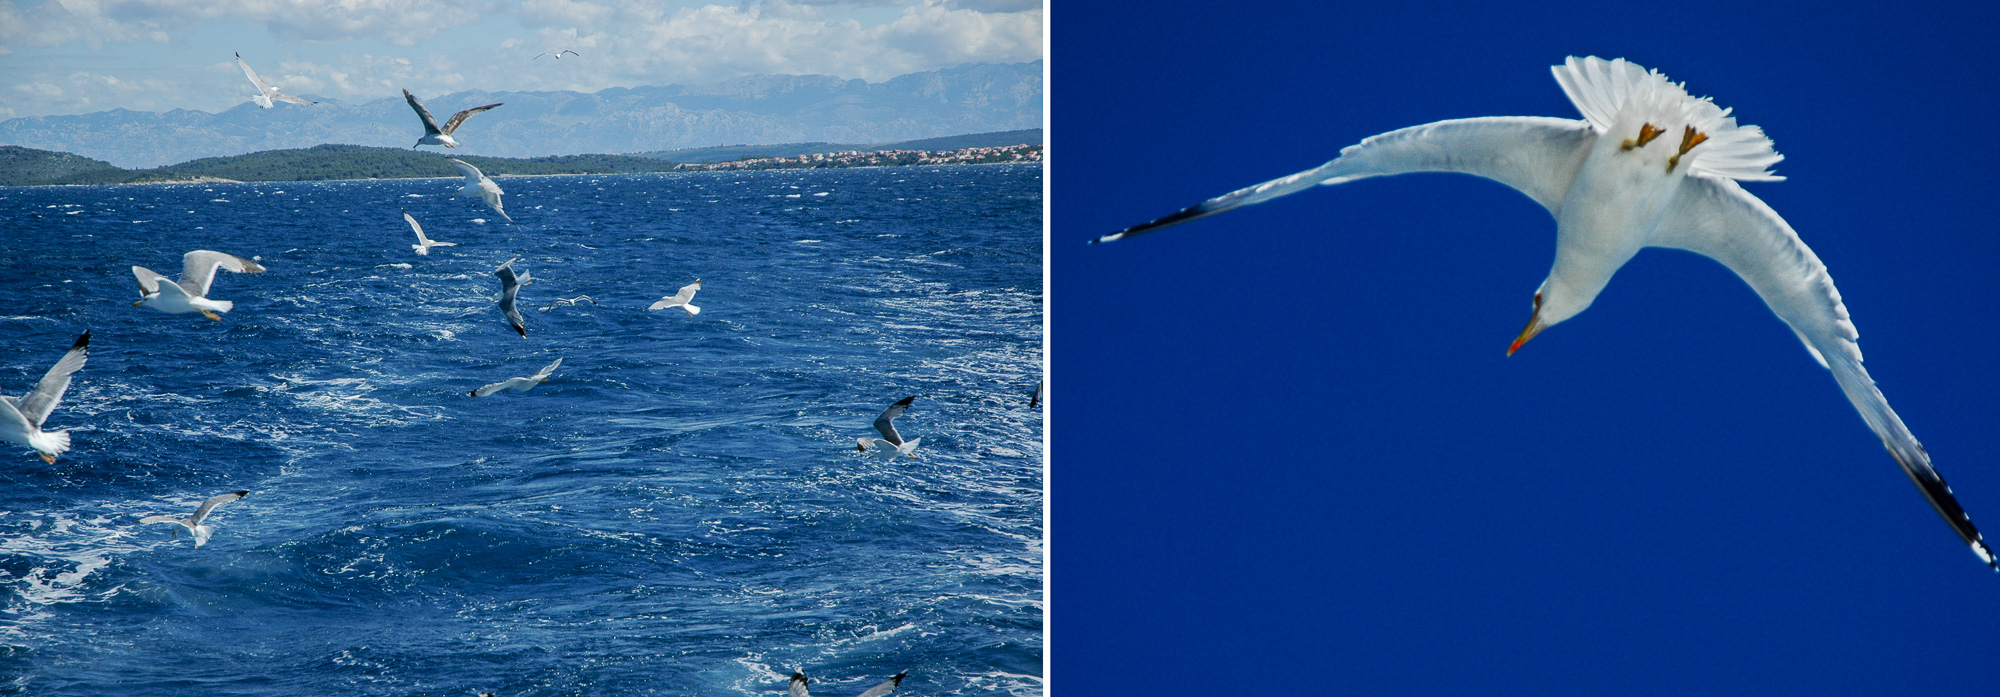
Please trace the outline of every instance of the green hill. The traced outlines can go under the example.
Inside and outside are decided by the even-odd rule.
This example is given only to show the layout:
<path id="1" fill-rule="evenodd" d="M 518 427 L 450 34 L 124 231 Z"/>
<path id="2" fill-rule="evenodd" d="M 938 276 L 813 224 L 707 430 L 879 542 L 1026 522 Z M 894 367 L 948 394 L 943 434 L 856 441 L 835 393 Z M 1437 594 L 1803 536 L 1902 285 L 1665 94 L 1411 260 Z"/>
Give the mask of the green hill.
<path id="1" fill-rule="evenodd" d="M 81 183 L 126 183 L 137 179 L 137 173 L 115 167 L 109 163 L 72 154 L 13 146 L 0 146 L 0 186 L 43 185 Z"/>

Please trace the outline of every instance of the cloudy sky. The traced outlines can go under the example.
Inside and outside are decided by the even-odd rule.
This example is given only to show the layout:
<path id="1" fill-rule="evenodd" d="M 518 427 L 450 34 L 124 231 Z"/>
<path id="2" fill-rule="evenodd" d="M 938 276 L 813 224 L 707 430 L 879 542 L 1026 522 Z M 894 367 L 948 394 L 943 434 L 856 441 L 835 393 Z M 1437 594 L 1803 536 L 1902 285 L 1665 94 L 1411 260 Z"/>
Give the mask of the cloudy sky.
<path id="1" fill-rule="evenodd" d="M 157 112 L 177 108 L 219 111 L 248 100 L 254 90 L 233 62 L 237 51 L 269 82 L 290 93 L 357 102 L 395 95 L 404 87 L 424 96 L 462 90 L 596 90 L 616 86 L 710 83 L 750 74 L 826 74 L 872 81 L 965 63 L 1033 61 L 1043 57 L 1043 12 L 1040 0 L 790 0 L 723 2 L 640 0 L 226 0 L 196 3 L 174 0 L 0 0 L 0 118 L 83 113 L 119 108 Z M 537 53 L 562 48 L 577 50 L 583 58 L 531 60 Z"/>

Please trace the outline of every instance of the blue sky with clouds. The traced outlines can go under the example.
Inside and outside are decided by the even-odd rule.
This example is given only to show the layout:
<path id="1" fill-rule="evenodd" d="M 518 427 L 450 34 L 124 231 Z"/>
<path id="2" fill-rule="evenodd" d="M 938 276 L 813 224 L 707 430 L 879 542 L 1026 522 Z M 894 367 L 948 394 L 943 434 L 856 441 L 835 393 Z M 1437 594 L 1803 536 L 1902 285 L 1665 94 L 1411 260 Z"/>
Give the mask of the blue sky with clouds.
<path id="1" fill-rule="evenodd" d="M 616 86 L 704 84 L 752 74 L 827 74 L 873 81 L 970 62 L 1015 62 L 1042 59 L 1044 20 L 1040 0 L 901 0 L 724 2 L 623 0 L 365 0 L 338 4 L 309 0 L 47 0 L 3 0 L 0 11 L 0 117 L 82 113 L 117 108 L 157 111 L 179 108 L 219 111 L 247 100 L 253 91 L 230 55 L 238 51 L 263 78 L 288 92 L 354 102 L 396 95 L 403 87 L 421 95 L 465 90 L 596 90 Z M 539 52 L 571 47 L 585 58 L 529 61 Z"/>

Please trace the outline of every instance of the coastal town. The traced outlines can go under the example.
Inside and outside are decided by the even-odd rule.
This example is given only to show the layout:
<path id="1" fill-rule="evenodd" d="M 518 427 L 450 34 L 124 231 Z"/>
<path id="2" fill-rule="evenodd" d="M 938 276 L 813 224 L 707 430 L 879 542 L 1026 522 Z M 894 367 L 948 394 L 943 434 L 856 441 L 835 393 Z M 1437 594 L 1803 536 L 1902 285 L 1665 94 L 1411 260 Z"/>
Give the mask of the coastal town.
<path id="1" fill-rule="evenodd" d="M 979 164 L 1000 163 L 1038 163 L 1042 161 L 1043 145 L 1036 144 L 989 147 L 976 147 L 951 150 L 887 150 L 864 152 L 851 150 L 838 152 L 805 154 L 794 157 L 759 157 L 713 163 L 680 163 L 673 171 L 699 171 L 832 168 Z"/>

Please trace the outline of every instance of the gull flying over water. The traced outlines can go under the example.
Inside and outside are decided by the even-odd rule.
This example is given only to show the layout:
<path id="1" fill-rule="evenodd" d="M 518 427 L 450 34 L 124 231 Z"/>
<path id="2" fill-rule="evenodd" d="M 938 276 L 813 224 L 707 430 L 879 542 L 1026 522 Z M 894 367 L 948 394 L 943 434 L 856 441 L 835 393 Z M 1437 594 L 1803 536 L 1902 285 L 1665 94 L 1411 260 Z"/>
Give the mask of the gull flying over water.
<path id="1" fill-rule="evenodd" d="M 511 224 L 515 223 L 505 212 L 502 207 L 501 195 L 505 192 L 475 166 L 455 158 L 447 158 L 466 178 L 462 189 L 452 195 L 454 199 L 461 195 L 481 198 L 491 209 L 500 214 Z"/>
<path id="2" fill-rule="evenodd" d="M 908 409 L 916 397 L 912 395 L 897 402 L 888 408 L 873 422 L 873 426 L 883 437 L 879 439 L 867 437 L 857 438 L 857 451 L 864 452 L 872 445 L 877 446 L 877 455 L 883 459 L 893 459 L 899 455 L 914 458 L 913 451 L 917 448 L 922 438 L 913 439 L 905 442 L 895 428 L 893 421 Z"/>
<path id="3" fill-rule="evenodd" d="M 681 287 L 675 295 L 665 297 L 649 306 L 648 310 L 659 310 L 671 307 L 681 307 L 691 318 L 701 312 L 701 308 L 691 304 L 692 297 L 701 287 L 700 278 L 691 284 Z"/>
<path id="4" fill-rule="evenodd" d="M 244 490 L 216 496 L 205 500 L 191 516 L 184 519 L 166 515 L 156 515 L 144 517 L 139 521 L 143 524 L 162 523 L 174 523 L 190 529 L 196 548 L 200 547 L 209 540 L 213 532 L 212 526 L 204 524 L 205 520 L 216 507 L 242 498 L 251 492 Z M 174 529 L 174 537 L 177 538 L 178 529 Z"/>
<path id="5" fill-rule="evenodd" d="M 882 697 L 891 693 L 907 675 L 907 671 L 901 672 L 861 693 L 858 697 Z M 810 679 L 800 671 L 796 671 L 791 675 L 788 691 L 788 697 L 810 697 L 808 686 Z"/>
<path id="6" fill-rule="evenodd" d="M 507 390 L 518 392 L 525 392 L 546 381 L 561 364 L 563 359 L 559 358 L 541 369 L 533 375 L 528 377 L 515 377 L 500 382 L 488 384 L 471 391 L 470 395 L 474 397 L 484 397 L 500 391 Z"/>
<path id="7" fill-rule="evenodd" d="M 575 298 L 567 299 L 558 299 L 546 306 L 539 308 L 539 311 L 550 311 L 557 307 L 572 306 L 587 301 L 594 305 L 598 304 L 590 296 L 582 295 Z"/>
<path id="8" fill-rule="evenodd" d="M 412 245 L 413 250 L 419 255 L 428 255 L 430 247 L 439 246 L 456 246 L 456 243 L 431 240 L 425 236 L 423 229 L 416 219 L 404 210 L 402 214 L 404 218 L 412 228 L 418 240 L 417 244 Z"/>
<path id="9" fill-rule="evenodd" d="M 526 336 L 525 322 L 516 305 L 517 295 L 521 284 L 510 265 L 520 257 L 515 257 L 497 268 L 495 272 L 502 284 L 502 293 L 498 303 L 512 328 L 522 337 Z"/>
<path id="10" fill-rule="evenodd" d="M 1679 248 L 1715 259 L 1744 279 L 1801 340 L 1815 360 L 1829 369 L 1845 396 L 1932 505 L 1982 562 L 2000 572 L 2000 563 L 1932 464 L 1927 453 L 1893 410 L 1863 367 L 1857 331 L 1823 263 L 1775 211 L 1736 182 L 1780 180 L 1767 169 L 1782 159 L 1759 127 L 1742 125 L 1707 98 L 1692 98 L 1682 85 L 1623 59 L 1572 58 L 1553 68 L 1554 77 L 1585 118 L 1495 117 L 1449 120 L 1405 128 L 1364 139 L 1321 166 L 1218 196 L 1169 215 L 1092 240 L 1109 242 L 1303 191 L 1315 185 L 1335 185 L 1369 177 L 1428 171 L 1460 172 L 1492 179 L 1521 191 L 1554 214 L 1558 240 L 1553 268 L 1536 293 L 1530 322 L 1508 349 L 1510 355 L 1541 332 L 1585 310 L 1619 269 L 1643 247 Z"/>
<path id="11" fill-rule="evenodd" d="M 564 54 L 573 55 L 580 57 L 580 54 L 572 50 L 567 49 L 545 52 L 539 54 L 530 60 L 538 59 L 543 56 L 552 56 L 559 61 Z"/>
<path id="12" fill-rule="evenodd" d="M 257 89 L 259 93 L 253 97 L 253 102 L 262 108 L 269 109 L 274 106 L 273 99 L 305 105 L 315 104 L 318 102 L 290 95 L 282 94 L 280 88 L 269 85 L 244 62 L 238 52 L 236 58 L 239 66 Z"/>
<path id="13" fill-rule="evenodd" d="M 30 447 L 48 463 L 53 464 L 56 458 L 71 448 L 67 430 L 46 432 L 41 428 L 50 412 L 59 404 L 71 382 L 71 374 L 82 368 L 87 359 L 90 332 L 86 330 L 26 396 L 19 398 L 0 396 L 0 440 Z"/>
<path id="14" fill-rule="evenodd" d="M 233 309 L 233 302 L 226 300 L 212 300 L 206 297 L 217 269 L 243 273 L 262 273 L 267 269 L 256 262 L 224 253 L 207 250 L 196 250 L 185 253 L 183 260 L 183 271 L 178 282 L 170 282 L 162 275 L 137 265 L 130 267 L 137 279 L 143 298 L 133 306 L 146 305 L 167 313 L 180 313 L 199 312 L 212 320 L 220 320 L 218 313 L 225 313 Z"/>
<path id="15" fill-rule="evenodd" d="M 505 103 L 497 103 L 471 108 L 455 113 L 443 126 L 439 126 L 433 117 L 417 98 L 405 88 L 403 92 L 408 103 L 418 115 L 424 126 L 426 132 L 412 148 L 424 145 L 442 145 L 449 148 L 456 148 L 459 144 L 453 137 L 454 132 L 468 117 L 500 106 Z"/>

